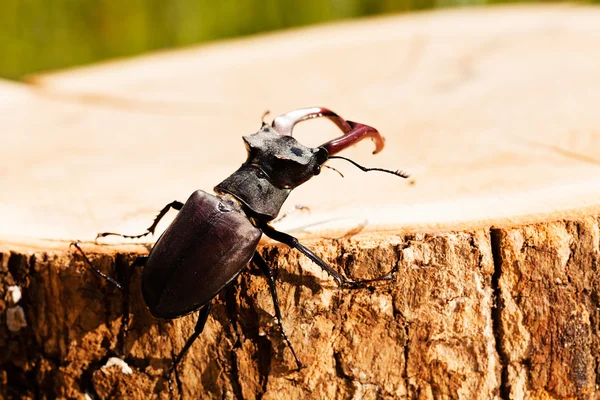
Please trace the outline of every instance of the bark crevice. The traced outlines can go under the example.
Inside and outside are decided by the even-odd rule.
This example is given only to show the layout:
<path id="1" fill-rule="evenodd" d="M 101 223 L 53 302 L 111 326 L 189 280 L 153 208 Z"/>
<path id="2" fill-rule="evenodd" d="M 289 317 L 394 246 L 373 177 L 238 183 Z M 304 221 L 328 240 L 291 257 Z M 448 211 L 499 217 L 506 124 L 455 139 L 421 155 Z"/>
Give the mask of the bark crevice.
<path id="1" fill-rule="evenodd" d="M 502 255 L 501 251 L 502 235 L 502 231 L 496 228 L 492 228 L 489 233 L 494 267 L 491 283 L 494 297 L 494 303 L 491 312 L 496 351 L 501 365 L 501 379 L 499 389 L 499 394 L 501 399 L 506 400 L 510 400 L 510 388 L 508 370 L 509 359 L 503 347 L 504 331 L 502 324 L 502 315 L 504 304 L 500 282 L 502 275 Z"/>

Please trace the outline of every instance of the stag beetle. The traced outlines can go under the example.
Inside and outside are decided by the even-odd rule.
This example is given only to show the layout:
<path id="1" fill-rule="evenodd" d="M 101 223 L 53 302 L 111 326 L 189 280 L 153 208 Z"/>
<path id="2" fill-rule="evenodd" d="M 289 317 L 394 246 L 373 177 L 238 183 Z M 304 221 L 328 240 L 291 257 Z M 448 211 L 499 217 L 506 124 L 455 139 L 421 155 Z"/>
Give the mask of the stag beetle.
<path id="1" fill-rule="evenodd" d="M 384 148 L 384 139 L 377 130 L 367 125 L 345 120 L 335 113 L 325 108 L 316 107 L 292 111 L 275 118 L 272 124 L 264 123 L 257 133 L 243 137 L 248 155 L 247 159 L 240 168 L 214 188 L 216 196 L 197 189 L 184 204 L 177 200 L 165 206 L 145 233 L 136 236 L 107 232 L 98 234 L 97 238 L 113 235 L 129 238 L 139 238 L 153 233 L 158 223 L 170 209 L 179 210 L 178 215 L 160 237 L 147 256 L 139 256 L 132 265 L 144 267 L 142 274 L 142 291 L 144 299 L 153 316 L 172 320 L 200 309 L 194 332 L 174 359 L 169 374 L 174 371 L 184 355 L 203 330 L 211 308 L 211 300 L 233 281 L 250 262 L 254 263 L 266 277 L 274 305 L 277 322 L 284 339 L 292 353 L 299 369 L 302 364 L 284 330 L 275 283 L 274 272 L 256 250 L 262 234 L 298 250 L 332 276 L 339 286 L 355 287 L 368 282 L 393 279 L 391 274 L 368 280 L 354 280 L 344 277 L 294 237 L 273 228 L 269 223 L 277 217 L 284 202 L 293 189 L 319 174 L 326 161 L 337 158 L 347 161 L 364 171 L 380 171 L 406 178 L 406 173 L 378 168 L 366 168 L 349 159 L 333 155 L 366 138 L 371 138 L 375 144 L 374 155 Z M 317 117 L 326 117 L 345 133 L 341 136 L 315 148 L 305 147 L 291 136 L 295 123 Z M 121 287 L 118 283 L 95 269 L 78 244 L 73 244 L 82 253 L 89 267 L 116 286 Z"/>

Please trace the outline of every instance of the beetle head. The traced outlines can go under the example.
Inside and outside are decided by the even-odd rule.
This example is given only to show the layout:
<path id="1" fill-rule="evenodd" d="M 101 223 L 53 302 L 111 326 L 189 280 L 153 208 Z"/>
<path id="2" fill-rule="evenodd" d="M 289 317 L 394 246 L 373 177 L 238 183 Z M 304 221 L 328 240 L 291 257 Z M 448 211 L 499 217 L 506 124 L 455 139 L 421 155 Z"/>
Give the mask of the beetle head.
<path id="1" fill-rule="evenodd" d="M 271 184 L 282 189 L 293 189 L 321 172 L 321 166 L 328 158 L 328 152 L 323 147 L 313 148 L 302 145 L 294 137 L 287 135 L 281 135 L 266 123 L 257 133 L 243 137 L 249 155 L 244 165 L 250 165 L 260 169 L 264 173 Z"/>
<path id="2" fill-rule="evenodd" d="M 376 129 L 366 125 L 345 120 L 332 111 L 322 107 L 314 107 L 289 112 L 274 119 L 272 125 L 263 121 L 260 129 L 257 133 L 243 137 L 248 153 L 247 159 L 240 168 L 215 187 L 216 192 L 231 195 L 243 204 L 246 211 L 252 217 L 265 222 L 275 219 L 291 190 L 320 173 L 322 165 L 330 158 L 346 158 L 333 155 L 367 138 L 371 138 L 375 143 L 375 153 L 379 152 L 384 146 L 383 138 Z M 293 127 L 299 122 L 318 117 L 324 117 L 330 120 L 343 131 L 344 135 L 315 148 L 304 146 L 291 136 Z M 376 170 L 403 176 L 402 173 L 376 168 L 365 168 L 350 160 L 349 161 L 364 171 Z"/>

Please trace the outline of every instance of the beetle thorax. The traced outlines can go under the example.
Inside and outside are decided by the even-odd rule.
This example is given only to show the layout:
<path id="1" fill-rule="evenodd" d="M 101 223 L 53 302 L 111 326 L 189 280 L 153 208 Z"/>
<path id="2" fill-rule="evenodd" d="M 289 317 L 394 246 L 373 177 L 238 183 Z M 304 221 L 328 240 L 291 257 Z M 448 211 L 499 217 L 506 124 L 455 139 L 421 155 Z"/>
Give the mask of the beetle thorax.
<path id="1" fill-rule="evenodd" d="M 246 161 L 240 168 L 224 181 L 215 187 L 216 192 L 229 193 L 242 202 L 256 218 L 267 221 L 275 218 L 292 189 L 298 186 L 320 173 L 321 165 L 327 160 L 328 154 L 324 148 L 311 148 L 303 145 L 291 136 L 277 134 L 270 125 L 265 124 L 257 133 L 243 137 L 249 155 Z"/>

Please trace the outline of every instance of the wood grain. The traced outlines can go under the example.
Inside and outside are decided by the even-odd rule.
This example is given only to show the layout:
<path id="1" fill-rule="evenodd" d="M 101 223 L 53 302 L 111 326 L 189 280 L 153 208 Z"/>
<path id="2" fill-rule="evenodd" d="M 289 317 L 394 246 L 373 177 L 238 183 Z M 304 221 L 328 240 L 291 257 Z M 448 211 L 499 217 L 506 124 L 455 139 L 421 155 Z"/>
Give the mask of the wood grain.
<path id="1" fill-rule="evenodd" d="M 409 182 L 331 162 L 346 178 L 327 170 L 295 191 L 287 203 L 310 206 L 311 214 L 297 214 L 278 226 L 296 235 L 337 269 L 352 277 L 371 277 L 396 269 L 397 282 L 356 291 L 340 290 L 311 262 L 282 246 L 264 240 L 259 251 L 279 269 L 278 286 L 288 335 L 308 367 L 298 373 L 275 324 L 267 285 L 256 273 L 243 274 L 236 285 L 219 296 L 205 332 L 181 367 L 175 391 L 185 398 L 533 398 L 598 398 L 600 379 L 599 243 L 600 187 L 600 73 L 600 9 L 580 6 L 558 5 L 455 10 L 363 20 L 252 37 L 31 78 L 27 85 L 0 84 L 0 188 L 0 397 L 81 397 L 86 391 L 102 397 L 170 397 L 161 374 L 193 328 L 195 315 L 170 322 L 152 318 L 140 297 L 139 271 L 129 272 L 128 265 L 135 255 L 147 252 L 148 243 L 94 245 L 91 241 L 99 230 L 141 234 L 161 207 L 175 199 L 184 201 L 194 189 L 209 190 L 238 167 L 246 155 L 240 136 L 255 131 L 266 108 L 276 115 L 301 106 L 327 106 L 347 118 L 376 126 L 386 136 L 386 149 L 374 157 L 368 142 L 344 154 L 366 165 L 405 170 L 413 175 Z M 96 279 L 67 245 L 79 238 L 95 264 L 128 284 L 123 294 Z M 337 134 L 334 125 L 312 120 L 298 126 L 295 136 L 308 145 L 319 145 Z M 13 333 L 5 322 L 21 306 L 27 326 Z M 113 355 L 123 358 L 133 370 L 127 375 L 116 366 L 102 368 Z M 9 286 L 21 287 L 23 298 L 14 305 Z M 361 233 L 343 237 L 364 224 Z"/>

